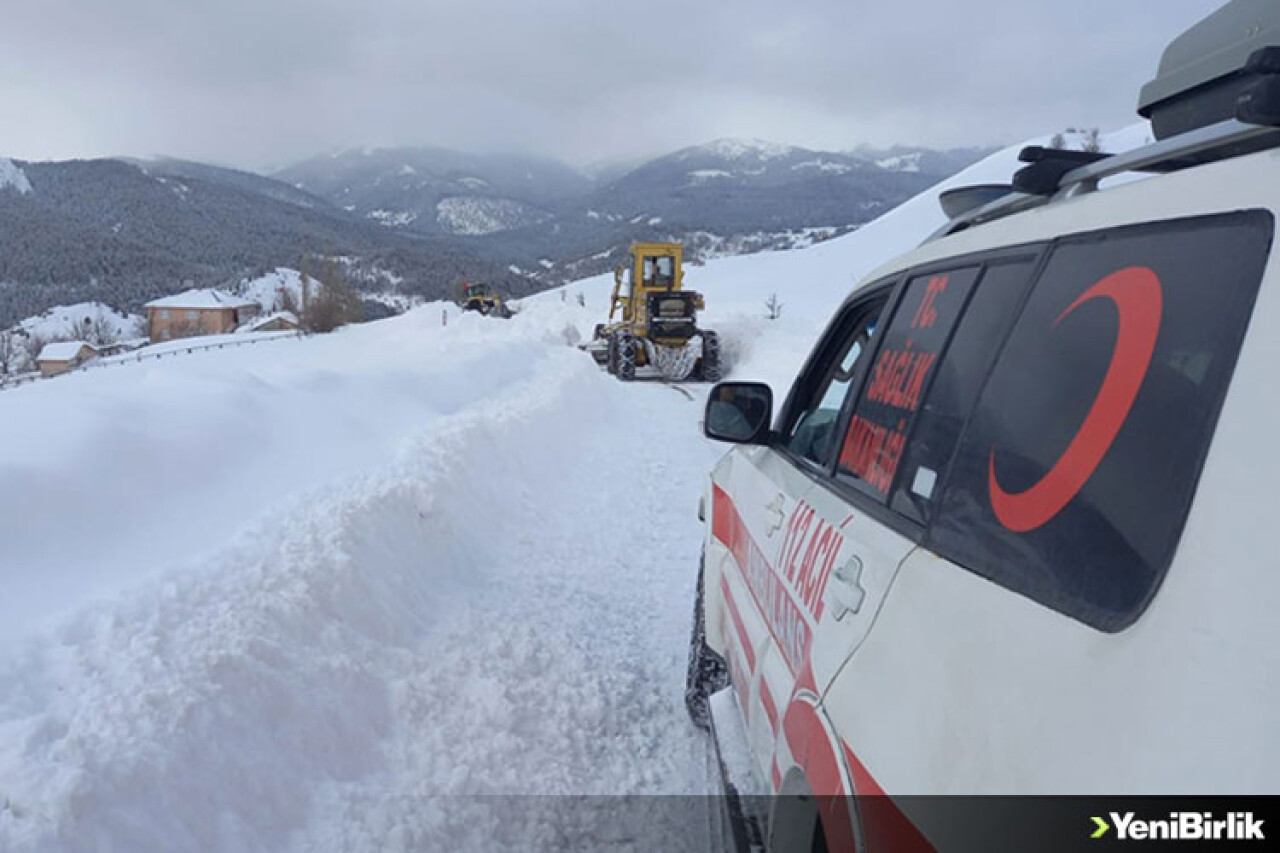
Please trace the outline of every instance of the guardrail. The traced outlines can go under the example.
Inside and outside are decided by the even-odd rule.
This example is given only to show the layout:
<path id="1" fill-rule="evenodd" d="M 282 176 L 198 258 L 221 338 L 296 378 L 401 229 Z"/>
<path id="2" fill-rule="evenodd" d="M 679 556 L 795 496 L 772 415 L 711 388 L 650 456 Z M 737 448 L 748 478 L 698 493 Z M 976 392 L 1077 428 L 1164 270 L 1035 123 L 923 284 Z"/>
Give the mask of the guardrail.
<path id="1" fill-rule="evenodd" d="M 124 354 L 95 358 L 65 372 L 49 376 L 37 372 L 6 376 L 0 376 L 0 390 L 4 390 L 44 379 L 52 379 L 71 374 L 152 360 L 164 359 L 168 357 L 283 340 L 298 340 L 308 335 L 305 331 L 273 333 L 270 337 L 257 337 L 245 340 L 227 341 L 182 347 L 177 347 L 160 352 Z"/>

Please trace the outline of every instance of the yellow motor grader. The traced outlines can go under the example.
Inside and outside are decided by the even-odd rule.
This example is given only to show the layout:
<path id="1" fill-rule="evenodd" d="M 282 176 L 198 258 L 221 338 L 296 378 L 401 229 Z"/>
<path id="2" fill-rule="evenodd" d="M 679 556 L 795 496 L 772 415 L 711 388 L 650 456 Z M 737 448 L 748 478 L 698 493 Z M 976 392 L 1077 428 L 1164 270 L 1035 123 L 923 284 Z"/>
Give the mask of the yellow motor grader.
<path id="1" fill-rule="evenodd" d="M 711 382 L 719 381 L 721 374 L 720 344 L 716 332 L 697 328 L 697 311 L 706 307 L 701 294 L 683 290 L 682 245 L 677 243 L 635 243 L 631 247 L 628 265 L 616 269 L 608 323 L 597 325 L 592 341 L 581 346 L 601 365 L 621 380 L 635 379 L 639 368 L 650 368 L 665 380 L 678 381 L 690 378 Z"/>
<path id="2" fill-rule="evenodd" d="M 504 302 L 501 296 L 487 284 L 470 284 L 464 281 L 460 284 L 457 302 L 464 311 L 473 310 L 487 316 L 494 316 L 506 319 L 512 316 L 511 310 Z"/>

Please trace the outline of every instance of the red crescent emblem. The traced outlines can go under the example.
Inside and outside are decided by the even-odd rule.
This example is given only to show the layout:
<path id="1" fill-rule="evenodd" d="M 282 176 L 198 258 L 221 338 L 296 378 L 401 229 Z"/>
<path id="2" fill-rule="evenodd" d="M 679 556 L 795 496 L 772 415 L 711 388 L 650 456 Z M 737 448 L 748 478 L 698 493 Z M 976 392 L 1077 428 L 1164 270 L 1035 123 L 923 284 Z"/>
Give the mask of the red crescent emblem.
<path id="1" fill-rule="evenodd" d="M 1055 517 L 1077 494 L 1094 472 L 1110 447 L 1128 415 L 1148 369 L 1158 336 L 1162 313 L 1162 292 L 1159 280 L 1153 271 L 1144 267 L 1129 267 L 1106 276 L 1081 295 L 1054 320 L 1054 327 L 1086 301 L 1100 297 L 1110 298 L 1118 310 L 1119 325 L 1115 347 L 1104 381 L 1083 423 L 1058 461 L 1040 481 L 1024 492 L 1012 494 L 1001 489 L 996 475 L 994 447 L 989 453 L 989 488 L 992 507 L 999 521 L 1009 530 L 1020 533 L 1036 529 Z"/>

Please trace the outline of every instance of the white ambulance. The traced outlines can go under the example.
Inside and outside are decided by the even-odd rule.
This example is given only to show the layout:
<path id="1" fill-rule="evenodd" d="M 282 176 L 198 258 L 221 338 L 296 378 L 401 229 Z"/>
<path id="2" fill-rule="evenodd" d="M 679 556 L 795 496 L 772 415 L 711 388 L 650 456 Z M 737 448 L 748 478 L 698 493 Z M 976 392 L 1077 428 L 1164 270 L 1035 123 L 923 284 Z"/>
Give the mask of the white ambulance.
<path id="1" fill-rule="evenodd" d="M 768 385 L 722 382 L 709 394 L 705 434 L 737 445 L 715 466 L 703 503 L 706 534 L 687 691 L 693 719 L 714 729 L 724 755 L 747 754 L 751 775 L 735 788 L 782 794 L 756 822 L 757 842 L 772 850 L 946 848 L 950 828 L 911 807 L 916 795 L 1280 793 L 1280 549 L 1269 533 L 1280 512 L 1280 266 L 1275 235 L 1280 196 L 1280 5 L 1271 0 L 1235 0 L 1171 44 L 1139 102 L 1158 142 L 1119 156 L 1029 148 L 1011 186 L 968 188 L 943 197 L 953 221 L 929 242 L 869 275 L 837 312 L 775 417 Z M 1106 178 L 1136 171 L 1152 176 L 1099 189 Z M 853 796 L 881 794 L 874 809 L 860 808 Z"/>

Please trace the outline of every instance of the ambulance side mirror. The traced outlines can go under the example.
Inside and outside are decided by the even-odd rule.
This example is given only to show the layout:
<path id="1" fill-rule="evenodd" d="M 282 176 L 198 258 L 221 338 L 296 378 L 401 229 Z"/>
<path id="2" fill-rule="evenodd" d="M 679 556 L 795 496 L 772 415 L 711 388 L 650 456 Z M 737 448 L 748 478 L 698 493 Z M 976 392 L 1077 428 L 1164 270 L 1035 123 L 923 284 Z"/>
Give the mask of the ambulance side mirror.
<path id="1" fill-rule="evenodd" d="M 764 443 L 767 438 L 772 417 L 772 390 L 767 384 L 753 382 L 722 382 L 713 387 L 708 397 L 704 421 L 704 434 L 711 439 L 735 443 Z"/>

